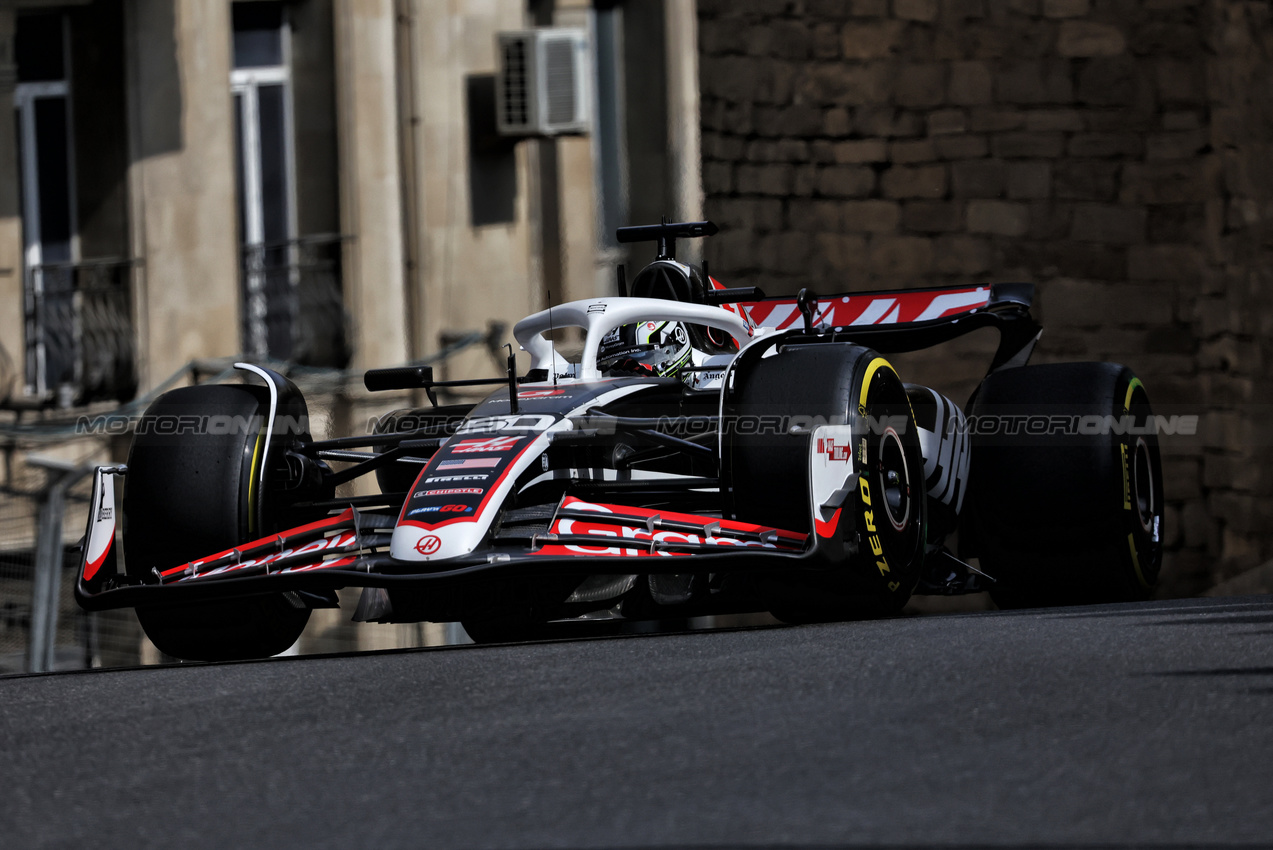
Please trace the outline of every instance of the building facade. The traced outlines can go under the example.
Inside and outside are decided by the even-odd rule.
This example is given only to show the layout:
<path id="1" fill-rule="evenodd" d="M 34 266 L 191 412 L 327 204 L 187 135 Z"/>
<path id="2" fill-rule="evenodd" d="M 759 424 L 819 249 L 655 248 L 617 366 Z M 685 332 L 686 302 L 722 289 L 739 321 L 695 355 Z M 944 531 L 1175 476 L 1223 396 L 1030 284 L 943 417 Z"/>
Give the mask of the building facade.
<path id="1" fill-rule="evenodd" d="M 316 367 L 359 370 L 426 358 L 465 332 L 513 322 L 547 303 L 608 292 L 620 253 L 613 228 L 637 219 L 699 214 L 695 21 L 693 2 L 526 2 L 519 0 L 88 0 L 71 2 L 9 0 L 0 4 L 0 108 L 11 102 L 17 121 L 0 124 L 0 336 L 9 359 L 8 402 L 55 408 L 132 397 L 196 360 L 241 354 Z M 497 32 L 562 26 L 584 34 L 585 131 L 556 137 L 500 136 L 494 119 Z M 493 362 L 484 352 L 470 350 L 450 361 L 454 373 L 488 372 Z"/>

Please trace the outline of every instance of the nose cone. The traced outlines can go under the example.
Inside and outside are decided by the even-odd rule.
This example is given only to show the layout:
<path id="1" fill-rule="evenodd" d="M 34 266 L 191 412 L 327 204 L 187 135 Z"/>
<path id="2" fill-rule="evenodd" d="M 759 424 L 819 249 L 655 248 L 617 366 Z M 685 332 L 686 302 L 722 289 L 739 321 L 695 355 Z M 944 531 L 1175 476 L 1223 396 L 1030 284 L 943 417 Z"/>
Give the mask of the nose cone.
<path id="1" fill-rule="evenodd" d="M 471 553 L 480 545 L 485 535 L 487 524 L 470 521 L 457 521 L 434 528 L 427 528 L 414 524 L 401 524 L 395 528 L 391 541 L 390 554 L 394 559 L 406 561 L 432 561 L 449 559 Z"/>

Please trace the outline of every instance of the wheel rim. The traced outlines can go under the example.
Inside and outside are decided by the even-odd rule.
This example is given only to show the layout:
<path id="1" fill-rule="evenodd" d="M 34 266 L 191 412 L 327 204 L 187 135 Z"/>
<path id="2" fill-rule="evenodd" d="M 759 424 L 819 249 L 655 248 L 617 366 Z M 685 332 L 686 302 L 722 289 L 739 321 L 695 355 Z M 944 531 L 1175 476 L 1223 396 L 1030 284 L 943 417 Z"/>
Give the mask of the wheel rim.
<path id="1" fill-rule="evenodd" d="M 895 530 L 901 532 L 907 528 L 910 520 L 912 499 L 911 495 L 908 466 L 905 451 L 900 438 L 896 431 L 890 426 L 881 437 L 878 472 L 887 517 Z"/>

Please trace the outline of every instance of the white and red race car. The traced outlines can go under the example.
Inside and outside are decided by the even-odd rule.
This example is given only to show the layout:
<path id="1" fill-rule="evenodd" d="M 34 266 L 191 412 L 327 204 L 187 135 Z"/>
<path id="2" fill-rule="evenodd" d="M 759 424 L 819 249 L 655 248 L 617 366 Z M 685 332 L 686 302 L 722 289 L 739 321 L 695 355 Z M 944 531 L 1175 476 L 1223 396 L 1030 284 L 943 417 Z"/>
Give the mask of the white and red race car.
<path id="1" fill-rule="evenodd" d="M 1163 502 L 1158 444 L 1145 389 L 1126 367 L 1105 363 L 1026 366 L 1041 330 L 1029 314 L 1030 285 L 995 285 L 769 299 L 753 288 L 726 289 L 700 269 L 674 260 L 675 239 L 714 234 L 710 221 L 622 228 L 620 241 L 657 241 L 659 256 L 615 296 L 562 304 L 520 321 L 513 334 L 531 362 L 522 375 L 510 350 L 507 375 L 484 381 L 435 381 L 428 366 L 373 370 L 364 377 L 368 390 L 420 390 L 432 404 L 388 414 L 369 435 L 313 441 L 301 392 L 283 374 L 244 363 L 244 384 L 187 387 L 160 395 L 138 423 L 127 466 L 99 469 L 76 596 L 87 609 L 135 606 L 146 633 L 163 652 L 187 659 L 245 658 L 279 653 L 296 641 L 313 608 L 336 606 L 338 589 L 362 588 L 356 619 L 381 622 L 459 621 L 477 641 L 534 637 L 552 622 L 661 619 L 767 610 L 790 622 L 896 613 L 914 593 L 949 594 L 990 590 L 1001 606 L 1139 599 L 1151 591 L 1161 562 Z M 1000 345 L 966 410 L 934 389 L 905 383 L 886 358 L 989 327 L 1000 331 Z M 436 388 L 486 383 L 495 390 L 477 404 L 436 406 Z M 578 328 L 585 340 L 578 358 L 563 357 L 549 337 L 561 328 Z M 378 494 L 338 497 L 340 484 L 374 473 Z"/>

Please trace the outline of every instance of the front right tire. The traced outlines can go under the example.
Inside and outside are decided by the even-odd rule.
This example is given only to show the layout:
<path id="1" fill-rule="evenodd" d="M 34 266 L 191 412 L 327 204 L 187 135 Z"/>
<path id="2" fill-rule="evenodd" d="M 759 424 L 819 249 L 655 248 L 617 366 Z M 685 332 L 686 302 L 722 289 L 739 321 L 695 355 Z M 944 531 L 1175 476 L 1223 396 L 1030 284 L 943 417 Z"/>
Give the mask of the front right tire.
<path id="1" fill-rule="evenodd" d="M 982 568 L 997 581 L 990 594 L 1001 608 L 1134 601 L 1150 597 L 1162 564 L 1164 505 L 1159 443 L 1146 390 L 1130 369 L 1118 364 L 1094 362 L 1019 367 L 991 374 L 980 386 L 967 412 L 972 425 L 969 500 L 962 530 L 967 553 L 979 556 Z"/>

